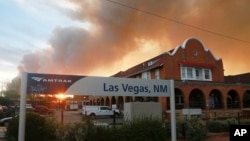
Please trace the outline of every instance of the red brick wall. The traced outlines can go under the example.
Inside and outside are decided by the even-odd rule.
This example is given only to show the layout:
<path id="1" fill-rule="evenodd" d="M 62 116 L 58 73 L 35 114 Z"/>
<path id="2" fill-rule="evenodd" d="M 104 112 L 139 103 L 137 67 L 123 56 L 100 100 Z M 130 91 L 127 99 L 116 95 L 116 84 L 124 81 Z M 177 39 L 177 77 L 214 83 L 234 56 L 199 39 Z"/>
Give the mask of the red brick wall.
<path id="1" fill-rule="evenodd" d="M 212 74 L 212 81 L 217 82 L 223 82 L 224 80 L 224 73 L 223 64 L 221 59 L 216 59 L 209 50 L 205 50 L 201 42 L 195 39 L 191 39 L 186 42 L 186 43 L 184 47 L 178 47 L 175 53 L 173 53 L 173 56 L 166 54 L 164 57 L 164 68 L 162 69 L 161 76 L 163 76 L 163 79 L 170 79 L 181 80 L 180 63 L 181 62 L 189 62 L 193 63 L 202 64 L 210 66 L 214 66 L 211 68 Z M 199 53 L 195 56 L 194 54 L 195 52 Z"/>

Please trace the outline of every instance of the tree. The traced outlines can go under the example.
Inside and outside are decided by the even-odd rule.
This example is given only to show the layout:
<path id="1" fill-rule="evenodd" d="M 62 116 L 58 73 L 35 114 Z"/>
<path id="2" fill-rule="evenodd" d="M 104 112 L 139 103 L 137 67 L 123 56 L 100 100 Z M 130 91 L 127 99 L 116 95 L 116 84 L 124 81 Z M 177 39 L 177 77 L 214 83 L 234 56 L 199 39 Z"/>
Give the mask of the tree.
<path id="1" fill-rule="evenodd" d="M 18 99 L 19 99 L 19 94 L 14 90 L 7 90 L 3 92 L 6 99 L 13 100 L 14 101 Z"/>
<path id="2" fill-rule="evenodd" d="M 19 94 L 21 85 L 21 78 L 19 77 L 15 77 L 17 78 L 14 78 L 11 82 L 7 84 L 6 88 L 7 92 L 9 90 L 16 91 L 17 94 Z"/>
<path id="3" fill-rule="evenodd" d="M 10 98 L 6 97 L 0 97 L 0 105 L 12 105 L 13 103 Z"/>
<path id="4" fill-rule="evenodd" d="M 5 105 L 12 105 L 14 101 L 17 101 L 18 100 L 20 95 L 19 94 L 21 82 L 21 79 L 19 77 L 15 77 L 17 78 L 14 78 L 11 82 L 6 84 L 6 90 L 2 92 L 3 94 L 2 98 L 1 96 L 0 99 L 0 104 Z"/>

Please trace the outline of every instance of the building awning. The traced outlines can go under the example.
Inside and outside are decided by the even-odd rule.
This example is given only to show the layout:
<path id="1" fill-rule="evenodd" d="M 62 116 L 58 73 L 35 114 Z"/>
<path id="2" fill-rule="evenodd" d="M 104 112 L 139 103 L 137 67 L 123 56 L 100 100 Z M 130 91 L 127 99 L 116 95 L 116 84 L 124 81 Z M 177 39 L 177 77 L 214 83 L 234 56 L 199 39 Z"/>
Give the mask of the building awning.
<path id="1" fill-rule="evenodd" d="M 212 64 L 207 64 L 192 62 L 185 62 L 187 61 L 183 62 L 185 61 L 180 61 L 179 64 L 184 66 L 191 67 L 196 67 L 209 68 L 213 68 L 216 66 Z"/>

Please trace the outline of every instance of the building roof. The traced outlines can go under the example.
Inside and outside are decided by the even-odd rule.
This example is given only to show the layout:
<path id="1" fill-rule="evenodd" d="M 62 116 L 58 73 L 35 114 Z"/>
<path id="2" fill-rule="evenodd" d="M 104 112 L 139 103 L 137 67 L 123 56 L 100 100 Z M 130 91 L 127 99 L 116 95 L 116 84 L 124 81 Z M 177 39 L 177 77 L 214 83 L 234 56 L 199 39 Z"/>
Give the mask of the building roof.
<path id="1" fill-rule="evenodd" d="M 250 84 L 250 73 L 243 73 L 245 74 L 231 75 L 223 77 L 226 78 L 224 79 L 225 83 L 239 83 Z"/>
<path id="2" fill-rule="evenodd" d="M 146 71 L 149 70 L 163 66 L 163 57 L 165 53 L 162 54 L 157 56 L 151 59 L 137 65 L 133 67 L 132 67 L 125 71 L 121 71 L 113 75 L 113 77 L 130 77 L 135 75 Z"/>
<path id="3" fill-rule="evenodd" d="M 210 50 L 206 48 L 200 40 L 196 38 L 193 37 L 186 39 L 183 44 L 176 46 L 175 48 L 161 54 L 157 56 L 139 64 L 128 69 L 124 71 L 121 71 L 113 75 L 113 77 L 131 77 L 143 72 L 159 67 L 161 67 L 165 64 L 163 63 L 166 55 L 173 56 L 176 54 L 179 49 L 186 49 L 188 42 L 194 40 L 200 43 L 204 51 L 207 52 L 211 53 L 211 54 L 214 58 L 217 61 L 221 60 L 220 58 L 216 58 Z M 180 61 L 179 64 L 186 66 L 196 66 L 201 67 L 214 68 L 215 66 L 211 64 L 203 64 L 194 62 Z"/>

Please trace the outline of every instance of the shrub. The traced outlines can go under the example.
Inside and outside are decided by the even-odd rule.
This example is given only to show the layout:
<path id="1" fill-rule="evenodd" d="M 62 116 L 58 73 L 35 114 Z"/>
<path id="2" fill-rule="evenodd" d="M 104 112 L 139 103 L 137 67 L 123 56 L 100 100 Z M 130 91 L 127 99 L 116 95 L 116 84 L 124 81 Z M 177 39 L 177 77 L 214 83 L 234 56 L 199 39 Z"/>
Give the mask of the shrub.
<path id="1" fill-rule="evenodd" d="M 54 117 L 56 116 L 49 116 L 45 118 L 45 127 L 48 131 L 48 136 L 47 134 L 48 138 L 48 139 L 55 140 L 56 138 L 56 131 L 60 124 L 56 118 Z"/>
<path id="2" fill-rule="evenodd" d="M 124 133 L 120 136 L 122 137 L 121 139 L 125 141 L 127 140 L 134 141 L 144 140 L 145 141 L 165 141 L 167 136 L 165 128 L 162 121 L 157 119 L 149 118 L 146 117 L 142 118 L 136 119 L 132 121 L 125 122 L 123 126 L 120 128 L 118 129 L 122 130 L 121 133 Z"/>
<path id="3" fill-rule="evenodd" d="M 130 121 L 125 121 L 123 125 L 116 126 L 110 127 L 100 127 L 96 128 L 97 137 L 96 140 L 101 141 L 142 141 L 140 140 L 147 141 L 165 141 L 167 137 L 167 133 L 171 132 L 166 130 L 170 128 L 168 123 L 164 124 L 161 120 L 151 118 L 143 117 L 145 118 L 140 118 Z"/>
<path id="4" fill-rule="evenodd" d="M 102 127 L 94 126 L 92 122 L 91 123 L 89 119 L 83 118 L 86 119 L 81 122 L 75 123 L 70 123 L 63 125 L 60 126 L 57 131 L 57 140 L 64 141 L 96 141 L 94 140 L 103 141 L 142 141 L 140 140 L 147 141 L 165 141 L 167 136 L 166 131 L 166 127 L 169 125 L 164 125 L 162 121 L 156 119 L 148 118 L 139 119 L 131 121 L 126 121 L 123 125 L 108 127 Z"/>
<path id="5" fill-rule="evenodd" d="M 211 119 L 213 120 L 208 120 L 206 123 L 206 128 L 207 128 L 209 132 L 214 132 L 215 133 L 222 132 L 223 128 L 224 128 L 224 124 L 221 122 L 215 119 Z"/>
<path id="6" fill-rule="evenodd" d="M 57 140 L 64 141 L 93 141 L 96 135 L 96 129 L 92 123 L 88 120 L 84 122 L 81 122 L 69 123 L 62 125 L 60 125 L 58 129 L 56 131 L 56 136 Z"/>
<path id="7" fill-rule="evenodd" d="M 206 126 L 209 132 L 216 132 L 214 133 L 223 132 L 228 132 L 229 130 L 229 125 L 237 123 L 235 122 L 237 121 L 233 118 L 229 119 L 227 119 L 223 121 L 220 121 L 215 119 L 209 120 L 206 122 Z"/>
<path id="8" fill-rule="evenodd" d="M 121 141 L 125 139 L 122 139 L 124 132 L 123 130 L 122 132 L 122 128 L 116 127 L 109 127 L 111 128 L 107 127 L 109 128 L 103 127 L 97 127 L 97 131 L 96 134 L 97 132 L 96 140 L 101 141 L 118 141 L 118 140 L 120 141 L 121 139 Z M 120 140 L 119 139 L 120 137 Z"/>
<path id="9" fill-rule="evenodd" d="M 186 135 L 186 139 L 193 141 L 204 141 L 207 135 L 207 131 L 206 127 L 202 122 L 200 119 L 194 119 L 196 118 L 189 120 L 188 119 L 185 123 L 185 129 Z"/>
<path id="10" fill-rule="evenodd" d="M 185 128 L 186 124 L 186 121 L 182 120 L 183 119 L 178 119 L 176 122 L 176 134 L 177 138 L 181 139 L 185 139 L 186 137 L 186 128 L 185 130 L 186 126 Z M 171 126 L 170 124 L 169 126 Z"/>
<path id="11" fill-rule="evenodd" d="M 25 140 L 28 141 L 35 141 L 33 140 L 40 141 L 47 141 L 49 138 L 50 131 L 49 126 L 46 125 L 45 119 L 40 116 L 40 115 L 33 113 L 26 113 L 26 117 L 25 134 Z M 17 141 L 18 139 L 19 119 L 18 117 L 14 117 L 7 128 L 6 136 L 9 141 Z"/>
<path id="12" fill-rule="evenodd" d="M 206 122 L 206 126 L 209 132 L 214 132 L 216 133 L 221 132 L 225 132 L 229 131 L 229 125 L 231 124 L 235 124 L 236 122 L 237 121 L 233 118 L 229 119 L 227 119 L 223 121 L 220 121 L 215 119 L 209 120 Z"/>

